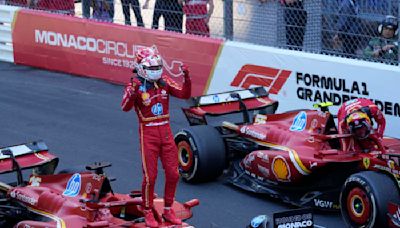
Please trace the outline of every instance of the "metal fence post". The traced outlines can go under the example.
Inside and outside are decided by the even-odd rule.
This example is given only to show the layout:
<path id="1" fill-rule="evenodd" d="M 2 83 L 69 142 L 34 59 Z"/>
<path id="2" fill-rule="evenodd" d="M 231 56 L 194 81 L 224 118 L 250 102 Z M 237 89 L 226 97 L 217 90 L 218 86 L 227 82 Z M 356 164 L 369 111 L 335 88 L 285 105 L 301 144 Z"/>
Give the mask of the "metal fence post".
<path id="1" fill-rule="evenodd" d="M 233 0 L 224 0 L 224 37 L 228 40 L 232 40 L 233 38 Z"/>
<path id="2" fill-rule="evenodd" d="M 90 18 L 90 0 L 82 0 L 81 4 L 82 6 L 82 14 L 84 18 Z"/>

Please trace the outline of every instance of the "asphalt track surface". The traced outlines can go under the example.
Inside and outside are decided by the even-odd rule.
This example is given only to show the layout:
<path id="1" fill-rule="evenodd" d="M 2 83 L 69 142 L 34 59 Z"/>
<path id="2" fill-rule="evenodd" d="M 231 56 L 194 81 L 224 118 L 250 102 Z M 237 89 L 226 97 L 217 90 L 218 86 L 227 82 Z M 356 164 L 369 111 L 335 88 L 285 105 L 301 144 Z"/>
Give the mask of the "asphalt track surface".
<path id="1" fill-rule="evenodd" d="M 125 113 L 121 111 L 120 104 L 123 88 L 103 81 L 78 77 L 0 62 L 0 146 L 7 146 L 40 139 L 44 139 L 51 151 L 61 158 L 58 169 L 83 169 L 84 165 L 97 161 L 109 161 L 113 163 L 112 167 L 106 170 L 108 174 L 117 177 L 116 181 L 112 183 L 115 191 L 120 192 L 128 192 L 134 189 L 140 189 L 142 175 L 139 149 L 137 117 L 134 112 Z M 177 193 L 177 200 L 186 201 L 197 197 L 200 201 L 200 205 L 194 209 L 194 217 L 187 222 L 198 228 L 245 228 L 251 219 L 257 215 L 265 214 L 272 218 L 273 213 L 294 208 L 285 204 L 262 195 L 250 194 L 223 183 L 223 177 L 213 182 L 193 185 L 180 181 Z M 171 121 L 174 132 L 188 125 L 180 109 L 186 102 L 175 99 L 171 99 Z M 324 227 L 345 227 L 338 213 L 316 213 L 315 218 L 315 223 Z M 156 193 L 163 194 L 164 177 L 160 164 L 159 173 L 156 188 Z"/>

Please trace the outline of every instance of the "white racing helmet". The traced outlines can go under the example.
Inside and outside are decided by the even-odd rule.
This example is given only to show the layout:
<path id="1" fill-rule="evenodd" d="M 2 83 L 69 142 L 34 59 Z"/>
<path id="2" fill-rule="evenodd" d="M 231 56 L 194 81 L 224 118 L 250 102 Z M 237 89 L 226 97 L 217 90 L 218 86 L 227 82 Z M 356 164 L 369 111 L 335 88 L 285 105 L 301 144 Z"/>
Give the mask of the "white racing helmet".
<path id="1" fill-rule="evenodd" d="M 163 71 L 163 63 L 162 59 L 157 50 L 156 47 L 152 46 L 154 47 L 141 47 L 136 50 L 135 57 L 136 62 L 135 67 L 138 75 L 143 78 L 150 81 L 156 81 L 160 79 L 162 75 Z"/>

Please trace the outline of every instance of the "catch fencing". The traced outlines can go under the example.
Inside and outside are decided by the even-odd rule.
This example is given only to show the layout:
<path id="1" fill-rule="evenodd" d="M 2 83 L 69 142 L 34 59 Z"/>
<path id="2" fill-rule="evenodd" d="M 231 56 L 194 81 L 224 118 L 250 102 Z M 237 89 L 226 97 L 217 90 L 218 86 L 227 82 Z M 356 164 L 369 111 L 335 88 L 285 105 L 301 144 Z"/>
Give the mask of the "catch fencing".
<path id="1" fill-rule="evenodd" d="M 308 52 L 339 56 L 398 65 L 399 61 L 398 46 L 398 35 L 390 39 L 382 38 L 378 28 L 382 20 L 389 14 L 399 19 L 400 0 L 268 0 L 213 0 L 213 5 L 209 0 L 207 6 L 209 11 L 214 8 L 208 23 L 210 36 L 224 39 Z M 83 0 L 79 1 L 67 0 L 7 0 L 0 3 L 28 7 L 39 10 L 43 10 L 110 22 L 185 33 L 189 32 L 185 12 L 185 7 L 179 4 L 178 0 L 149 0 L 146 5 L 146 0 Z M 387 45 L 391 46 L 377 56 L 371 53 Z M 185 6 L 191 2 L 183 0 Z M 284 2 L 295 2 L 290 4 Z"/>

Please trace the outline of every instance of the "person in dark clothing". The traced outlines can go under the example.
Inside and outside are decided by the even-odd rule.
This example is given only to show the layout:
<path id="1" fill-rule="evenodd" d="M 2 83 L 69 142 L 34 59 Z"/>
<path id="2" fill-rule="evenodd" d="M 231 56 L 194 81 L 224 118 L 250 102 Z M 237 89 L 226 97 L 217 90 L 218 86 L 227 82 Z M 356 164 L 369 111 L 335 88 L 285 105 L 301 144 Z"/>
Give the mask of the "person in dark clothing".
<path id="1" fill-rule="evenodd" d="M 284 6 L 284 17 L 286 29 L 286 44 L 289 49 L 296 50 L 302 50 L 305 31 L 307 20 L 307 13 L 304 9 L 303 0 L 281 0 L 281 2 Z"/>
<path id="2" fill-rule="evenodd" d="M 139 0 L 121 0 L 123 12 L 125 20 L 125 24 L 127 25 L 131 25 L 130 12 L 130 6 L 132 6 L 133 11 L 135 15 L 137 23 L 137 27 L 138 26 L 144 27 L 143 19 L 142 18 L 141 11 L 140 7 Z"/>
<path id="3" fill-rule="evenodd" d="M 333 38 L 333 42 L 334 46 L 342 45 L 342 51 L 345 56 L 350 57 L 354 57 L 359 46 L 361 39 L 362 34 L 361 31 L 362 21 L 358 16 L 360 9 L 358 0 L 342 0 L 339 10 L 339 14 L 340 16 L 336 24 L 336 29 L 337 33 Z"/>
<path id="4" fill-rule="evenodd" d="M 156 0 L 154 8 L 152 27 L 154 29 L 158 29 L 159 27 L 159 21 L 161 16 L 163 16 L 165 23 L 165 30 L 173 31 L 182 33 L 183 16 L 182 7 L 178 0 Z M 144 4 L 143 8 L 146 9 L 148 8 L 149 0 L 146 0 L 145 4 Z"/>

